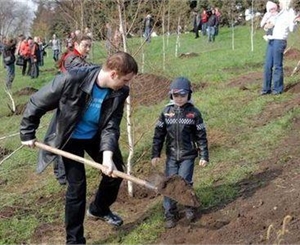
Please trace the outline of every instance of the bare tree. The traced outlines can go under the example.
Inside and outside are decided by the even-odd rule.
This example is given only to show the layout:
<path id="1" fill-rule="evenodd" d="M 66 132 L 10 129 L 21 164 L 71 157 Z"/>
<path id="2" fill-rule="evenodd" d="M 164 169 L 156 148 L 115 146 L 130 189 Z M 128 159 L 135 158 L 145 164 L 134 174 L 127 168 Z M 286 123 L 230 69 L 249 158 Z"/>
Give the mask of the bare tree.
<path id="1" fill-rule="evenodd" d="M 16 34 L 17 33 L 23 33 L 28 34 L 29 30 L 33 16 L 33 13 L 28 9 L 24 3 L 21 3 L 14 0 L 1 0 L 0 17 L 0 31 L 3 36 L 12 36 Z"/>

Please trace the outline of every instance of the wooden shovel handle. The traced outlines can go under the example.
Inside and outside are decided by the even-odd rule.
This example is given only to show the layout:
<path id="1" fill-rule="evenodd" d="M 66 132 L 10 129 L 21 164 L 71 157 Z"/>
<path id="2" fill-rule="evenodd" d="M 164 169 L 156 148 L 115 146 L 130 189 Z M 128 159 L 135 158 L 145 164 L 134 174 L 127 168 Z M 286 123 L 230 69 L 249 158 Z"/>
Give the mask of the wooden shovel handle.
<path id="1" fill-rule="evenodd" d="M 35 141 L 35 146 L 39 148 L 53 153 L 73 160 L 95 168 L 100 170 L 103 172 L 105 171 L 107 167 L 102 165 L 102 164 L 84 158 L 68 152 L 52 147 L 43 143 Z M 131 181 L 139 185 L 145 186 L 145 187 L 153 190 L 157 190 L 157 187 L 153 185 L 149 182 L 145 180 L 140 179 L 133 176 L 117 170 L 113 170 L 113 174 L 118 177 L 122 178 L 126 180 Z"/>

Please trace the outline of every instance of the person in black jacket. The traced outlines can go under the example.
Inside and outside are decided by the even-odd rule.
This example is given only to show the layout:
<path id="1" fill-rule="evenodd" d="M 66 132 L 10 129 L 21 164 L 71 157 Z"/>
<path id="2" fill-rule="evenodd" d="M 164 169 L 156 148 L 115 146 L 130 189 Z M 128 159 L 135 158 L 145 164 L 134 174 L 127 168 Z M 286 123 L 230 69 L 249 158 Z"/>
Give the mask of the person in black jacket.
<path id="1" fill-rule="evenodd" d="M 14 80 L 15 76 L 15 59 L 16 61 L 15 55 L 16 47 L 16 43 L 15 39 L 10 39 L 6 41 L 5 41 L 2 54 L 3 58 L 3 62 L 5 66 L 7 72 L 6 81 L 6 89 L 10 89 L 12 88 L 12 84 Z"/>
<path id="2" fill-rule="evenodd" d="M 119 147 L 120 125 L 123 115 L 124 104 L 129 94 L 129 84 L 138 71 L 137 63 L 132 56 L 124 52 L 117 52 L 108 58 L 102 67 L 98 66 L 91 66 L 75 68 L 66 73 L 58 75 L 48 84 L 31 96 L 23 115 L 20 126 L 20 136 L 22 144 L 34 148 L 36 139 L 36 133 L 41 117 L 47 112 L 56 109 L 44 139 L 44 143 L 82 157 L 86 151 L 93 160 L 107 167 L 107 170 L 102 173 L 102 177 L 94 200 L 89 206 L 86 213 L 92 218 L 102 220 L 113 226 L 119 226 L 123 223 L 122 219 L 111 211 L 110 206 L 115 202 L 122 179 L 113 177 L 113 170 L 123 171 L 123 162 L 121 152 Z M 86 177 L 84 164 L 63 157 L 67 180 L 67 185 L 65 209 L 66 244 L 86 244 L 83 225 L 86 205 Z M 37 172 L 41 173 L 57 156 L 41 149 L 39 153 Z"/>
<path id="3" fill-rule="evenodd" d="M 152 151 L 152 158 L 151 162 L 154 167 L 159 163 L 162 149 L 165 141 L 166 157 L 167 157 L 166 162 L 165 173 L 167 177 L 174 175 L 178 175 L 185 179 L 191 186 L 193 183 L 194 161 L 199 155 L 199 166 L 206 166 L 209 160 L 209 156 L 206 130 L 200 111 L 190 102 L 192 90 L 190 81 L 184 77 L 179 77 L 174 79 L 170 86 L 170 96 L 172 100 L 170 102 L 163 110 L 156 124 L 153 140 Z M 176 201 L 171 199 L 168 197 L 164 197 L 163 205 L 165 212 L 166 223 L 165 228 L 172 228 L 176 225 L 176 221 L 178 214 Z M 195 219 L 195 209 L 191 207 L 187 206 L 185 212 L 187 220 L 191 222 Z"/>
<path id="4" fill-rule="evenodd" d="M 214 42 L 215 40 L 215 35 L 216 27 L 218 23 L 217 22 L 217 18 L 215 14 L 215 10 L 213 8 L 209 8 L 211 9 L 207 10 L 208 18 L 207 24 L 207 28 L 208 42 Z"/>

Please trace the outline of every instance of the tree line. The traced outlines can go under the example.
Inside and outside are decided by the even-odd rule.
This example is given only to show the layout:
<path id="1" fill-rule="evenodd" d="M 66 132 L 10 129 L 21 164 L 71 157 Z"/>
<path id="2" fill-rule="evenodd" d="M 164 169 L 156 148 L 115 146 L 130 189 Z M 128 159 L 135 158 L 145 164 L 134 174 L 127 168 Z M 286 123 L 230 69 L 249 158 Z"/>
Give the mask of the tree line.
<path id="1" fill-rule="evenodd" d="M 32 0 L 36 5 L 35 17 L 32 23 L 27 21 L 28 11 L 23 7 L 15 3 L 15 0 L 2 0 L 0 14 L 1 34 L 7 34 L 1 30 L 9 29 L 7 26 L 11 26 L 11 22 L 15 23 L 15 29 L 11 28 L 10 33 L 19 33 L 30 24 L 31 26 L 30 33 L 34 36 L 39 36 L 47 40 L 55 33 L 60 37 L 65 36 L 72 31 L 77 30 L 83 31 L 87 27 L 91 30 L 96 40 L 100 40 L 105 38 L 106 30 L 106 23 L 110 23 L 113 28 L 118 28 L 119 23 L 118 6 L 120 6 L 123 12 L 123 17 L 125 22 L 126 34 L 131 35 L 142 35 L 143 19 L 147 14 L 151 14 L 155 21 L 155 31 L 160 35 L 164 29 L 165 32 L 176 32 L 179 23 L 182 29 L 186 31 L 192 28 L 192 22 L 191 11 L 196 10 L 200 11 L 212 7 L 218 7 L 222 14 L 221 25 L 225 25 L 230 26 L 242 18 L 245 10 L 249 8 L 261 13 L 264 13 L 267 0 L 165 0 Z M 294 0 L 294 8 L 297 10 L 300 6 L 300 0 Z M 162 15 L 165 18 L 164 25 L 167 25 L 162 29 Z"/>

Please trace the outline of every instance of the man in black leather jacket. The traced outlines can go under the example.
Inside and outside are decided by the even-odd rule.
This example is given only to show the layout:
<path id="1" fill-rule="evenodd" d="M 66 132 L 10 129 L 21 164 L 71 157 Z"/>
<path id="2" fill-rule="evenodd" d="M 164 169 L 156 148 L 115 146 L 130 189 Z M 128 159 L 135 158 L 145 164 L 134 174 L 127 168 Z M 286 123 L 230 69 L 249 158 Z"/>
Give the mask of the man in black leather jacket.
<path id="1" fill-rule="evenodd" d="M 41 117 L 47 112 L 57 109 L 47 131 L 44 142 L 49 145 L 77 155 L 83 157 L 85 150 L 93 160 L 107 167 L 107 171 L 103 172 L 101 181 L 94 200 L 90 205 L 87 211 L 87 215 L 96 219 L 100 219 L 114 226 L 121 226 L 123 221 L 119 216 L 111 212 L 110 207 L 116 200 L 122 179 L 112 175 L 114 168 L 122 172 L 124 165 L 119 147 L 120 125 L 123 114 L 124 103 L 129 94 L 129 82 L 138 73 L 138 65 L 132 56 L 124 52 L 117 52 L 108 58 L 103 66 L 90 66 L 73 69 L 66 73 L 57 76 L 48 84 L 42 88 L 32 96 L 24 112 L 20 127 L 20 135 L 22 144 L 34 148 L 36 139 L 36 130 L 39 125 Z M 65 214 L 66 240 L 67 244 L 82 244 L 86 243 L 83 226 L 86 202 L 86 180 L 85 169 L 83 164 L 63 157 L 68 185 L 66 195 Z M 40 174 L 57 156 L 40 149 L 37 170 Z"/>
<path id="2" fill-rule="evenodd" d="M 172 100 L 164 109 L 161 114 L 155 127 L 152 150 L 152 158 L 151 162 L 154 166 L 158 164 L 160 160 L 161 152 L 165 142 L 166 156 L 167 155 L 165 172 L 167 177 L 174 175 L 178 175 L 185 179 L 191 186 L 193 183 L 194 161 L 199 155 L 199 165 L 204 167 L 208 164 L 209 158 L 208 145 L 207 141 L 206 130 L 200 111 L 194 106 L 190 100 L 192 91 L 190 81 L 184 77 L 178 77 L 170 84 L 170 96 Z M 172 228 L 176 225 L 176 221 L 178 214 L 176 201 L 168 197 L 164 197 L 163 206 L 164 206 L 166 222 L 165 227 L 168 228 Z M 195 217 L 195 209 L 186 205 L 185 210 L 187 221 L 193 221 Z"/>

